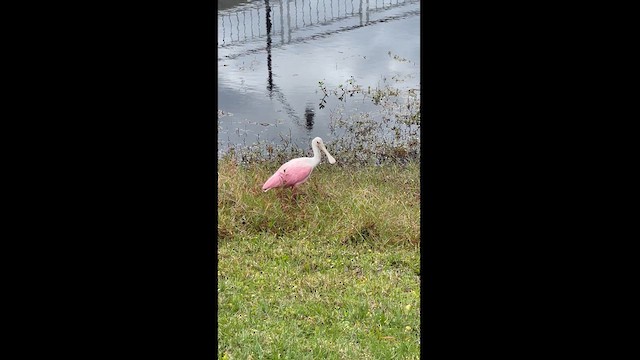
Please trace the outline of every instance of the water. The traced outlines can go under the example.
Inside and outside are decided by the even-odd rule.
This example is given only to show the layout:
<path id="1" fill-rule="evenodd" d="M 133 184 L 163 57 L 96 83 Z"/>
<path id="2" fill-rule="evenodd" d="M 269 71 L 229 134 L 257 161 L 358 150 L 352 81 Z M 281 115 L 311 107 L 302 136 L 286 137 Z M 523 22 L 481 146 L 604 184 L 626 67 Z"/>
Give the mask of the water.
<path id="1" fill-rule="evenodd" d="M 324 107 L 320 106 L 324 94 L 320 89 L 319 82 L 323 82 L 328 89 L 334 89 L 350 80 L 364 88 L 377 88 L 387 85 L 402 89 L 419 89 L 419 51 L 420 29 L 419 24 L 420 2 L 415 0 L 396 1 L 382 0 L 292 0 L 268 1 L 219 1 L 218 22 L 218 134 L 219 151 L 223 152 L 230 147 L 243 147 L 259 141 L 278 143 L 287 138 L 303 148 L 308 148 L 312 137 L 321 136 L 328 145 L 338 135 L 330 130 L 329 119 L 339 102 L 335 97 L 329 97 Z M 355 96 L 340 104 L 349 112 L 372 111 L 376 107 L 370 100 Z"/>

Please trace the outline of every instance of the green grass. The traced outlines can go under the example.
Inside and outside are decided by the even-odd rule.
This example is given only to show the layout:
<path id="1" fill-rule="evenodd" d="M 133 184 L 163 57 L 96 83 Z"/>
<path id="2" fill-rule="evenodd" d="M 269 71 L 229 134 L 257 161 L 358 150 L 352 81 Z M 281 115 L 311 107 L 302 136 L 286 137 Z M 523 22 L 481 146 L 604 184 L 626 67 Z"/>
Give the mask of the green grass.
<path id="1" fill-rule="evenodd" d="M 260 186 L 279 167 L 280 163 L 264 163 L 241 166 L 226 156 L 218 163 L 218 357 L 225 359 L 418 359 L 420 354 L 420 273 L 419 260 L 420 224 L 420 188 L 419 165 L 413 162 L 403 165 L 388 165 L 377 167 L 348 167 L 324 162 L 315 169 L 307 182 L 300 187 L 298 197 L 293 199 L 290 189 L 276 189 L 263 193 Z"/>

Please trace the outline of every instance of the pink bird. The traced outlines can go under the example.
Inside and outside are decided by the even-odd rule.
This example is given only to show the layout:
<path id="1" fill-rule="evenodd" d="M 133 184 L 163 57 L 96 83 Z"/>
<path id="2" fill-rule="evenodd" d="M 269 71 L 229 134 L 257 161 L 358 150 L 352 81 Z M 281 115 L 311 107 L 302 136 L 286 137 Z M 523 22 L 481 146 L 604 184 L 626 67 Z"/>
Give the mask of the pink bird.
<path id="1" fill-rule="evenodd" d="M 313 139 L 311 144 L 314 156 L 312 157 L 305 157 L 293 159 L 284 164 L 266 181 L 262 188 L 265 192 L 272 188 L 283 187 L 291 187 L 295 190 L 298 186 L 306 181 L 309 177 L 312 171 L 321 161 L 321 155 L 320 150 L 323 150 L 331 164 L 334 164 L 336 161 L 329 153 L 320 137 L 317 137 Z"/>

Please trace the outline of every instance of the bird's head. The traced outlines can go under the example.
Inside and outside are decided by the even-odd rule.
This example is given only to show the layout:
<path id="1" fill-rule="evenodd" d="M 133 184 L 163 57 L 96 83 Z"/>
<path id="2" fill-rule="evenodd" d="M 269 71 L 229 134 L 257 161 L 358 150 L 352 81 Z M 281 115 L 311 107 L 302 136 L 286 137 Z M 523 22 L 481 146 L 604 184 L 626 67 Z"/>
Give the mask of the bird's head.
<path id="1" fill-rule="evenodd" d="M 312 145 L 317 147 L 323 151 L 326 155 L 328 159 L 329 163 L 333 164 L 337 161 L 333 158 L 326 148 L 324 144 L 322 139 L 319 137 L 317 137 L 312 140 Z"/>

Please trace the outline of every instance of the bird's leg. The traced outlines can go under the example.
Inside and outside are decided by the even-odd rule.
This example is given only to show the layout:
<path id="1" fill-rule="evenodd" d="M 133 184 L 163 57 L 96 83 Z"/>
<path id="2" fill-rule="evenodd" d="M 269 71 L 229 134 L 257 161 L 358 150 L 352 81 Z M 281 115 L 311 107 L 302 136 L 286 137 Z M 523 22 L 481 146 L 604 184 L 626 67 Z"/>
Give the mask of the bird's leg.
<path id="1" fill-rule="evenodd" d="M 298 185 L 294 185 L 292 188 L 292 192 L 293 196 L 297 203 L 298 196 L 299 198 Z"/>
<path id="2" fill-rule="evenodd" d="M 300 206 L 299 199 L 299 197 L 298 186 L 294 186 L 292 189 L 292 194 L 293 198 L 296 203 L 296 205 Z"/>

